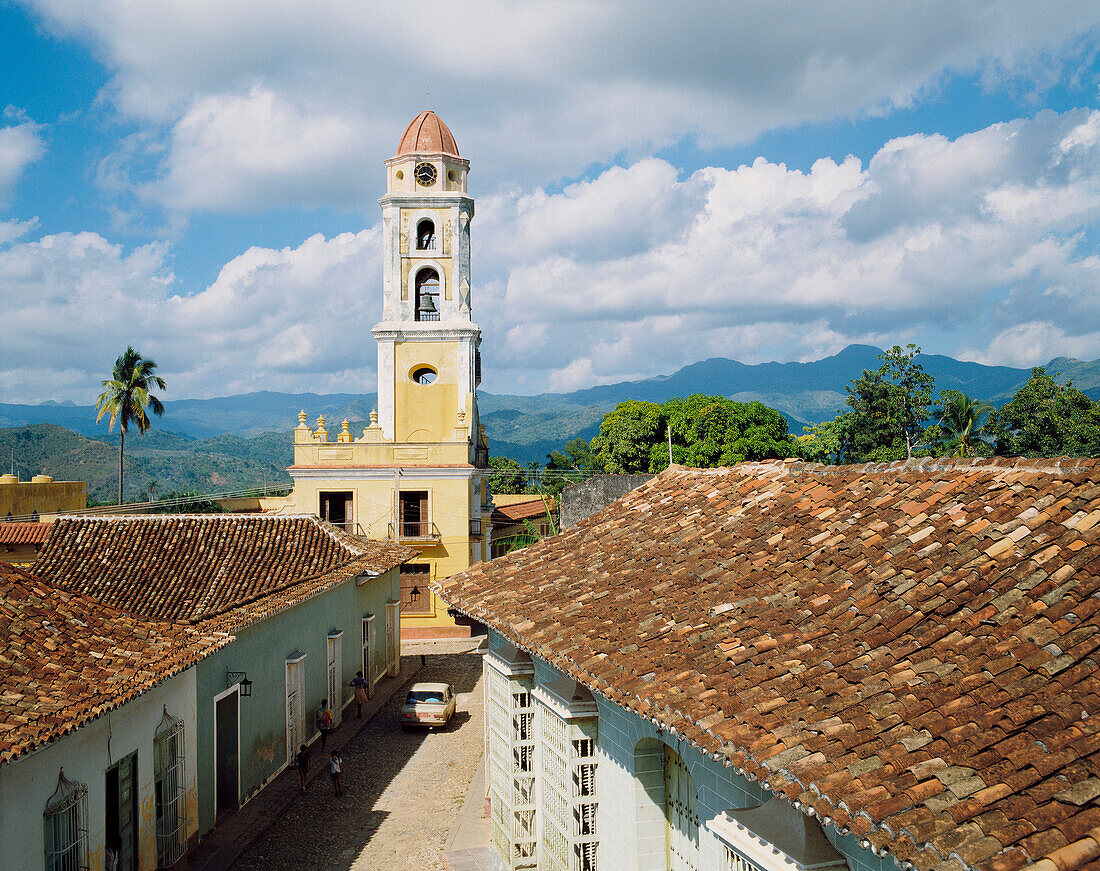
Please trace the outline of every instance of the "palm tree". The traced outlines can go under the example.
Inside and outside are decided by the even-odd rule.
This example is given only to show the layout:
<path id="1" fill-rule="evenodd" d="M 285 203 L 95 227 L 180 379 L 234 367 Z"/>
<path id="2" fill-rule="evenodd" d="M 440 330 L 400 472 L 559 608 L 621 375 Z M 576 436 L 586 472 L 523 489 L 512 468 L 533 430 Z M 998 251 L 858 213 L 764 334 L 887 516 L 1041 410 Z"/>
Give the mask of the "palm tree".
<path id="1" fill-rule="evenodd" d="M 938 426 L 940 431 L 935 441 L 938 446 L 947 448 L 951 456 L 968 457 L 978 442 L 988 443 L 988 439 L 984 434 L 987 415 L 995 410 L 992 406 L 984 402 L 975 400 L 960 392 L 947 390 L 941 393 L 940 406 L 934 410 L 939 415 Z"/>
<path id="2" fill-rule="evenodd" d="M 164 379 L 154 374 L 158 365 L 153 361 L 144 358 L 134 350 L 131 345 L 115 362 L 111 379 L 102 382 L 104 389 L 96 401 L 97 422 L 109 414 L 109 431 L 113 431 L 116 421 L 120 427 L 120 441 L 118 483 L 118 505 L 123 504 L 123 459 L 125 436 L 131 425 L 135 426 L 140 434 L 145 434 L 152 425 L 146 410 L 147 406 L 158 416 L 163 416 L 164 408 L 160 400 L 150 392 L 152 388 L 167 389 Z"/>

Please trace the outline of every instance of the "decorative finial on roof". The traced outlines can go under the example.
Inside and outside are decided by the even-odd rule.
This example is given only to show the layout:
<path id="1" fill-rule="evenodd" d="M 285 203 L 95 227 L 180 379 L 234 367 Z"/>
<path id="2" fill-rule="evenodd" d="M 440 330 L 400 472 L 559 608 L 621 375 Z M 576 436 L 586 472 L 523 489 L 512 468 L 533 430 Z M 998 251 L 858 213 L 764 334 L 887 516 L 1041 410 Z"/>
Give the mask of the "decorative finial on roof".
<path id="1" fill-rule="evenodd" d="M 302 409 L 298 414 L 299 426 L 306 426 L 307 413 Z"/>

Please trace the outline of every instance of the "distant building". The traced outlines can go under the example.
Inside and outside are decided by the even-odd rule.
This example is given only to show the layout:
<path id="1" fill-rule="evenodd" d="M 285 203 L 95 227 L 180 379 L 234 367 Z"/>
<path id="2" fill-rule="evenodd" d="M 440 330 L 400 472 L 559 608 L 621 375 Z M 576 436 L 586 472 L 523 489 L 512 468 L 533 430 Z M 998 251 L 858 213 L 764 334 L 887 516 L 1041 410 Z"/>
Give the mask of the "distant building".
<path id="1" fill-rule="evenodd" d="M 55 524 L 33 571 L 52 587 L 92 600 L 141 623 L 168 627 L 161 632 L 197 631 L 224 640 L 198 658 L 170 712 L 187 714 L 189 777 L 193 778 L 194 829 L 200 836 L 211 829 L 219 816 L 236 810 L 290 763 L 299 746 L 316 738 L 313 715 L 322 699 L 328 699 L 337 721 L 353 698 L 349 684 L 356 671 L 364 671 L 371 687 L 400 668 L 400 565 L 416 552 L 393 542 L 375 542 L 348 534 L 311 516 L 231 515 L 197 515 L 60 518 Z M 56 656 L 44 659 L 38 679 L 50 681 L 55 707 L 32 701 L 13 724 L 15 734 L 55 722 L 67 732 L 80 726 L 79 707 L 66 708 L 64 698 L 85 685 L 123 691 L 129 700 L 143 691 L 128 671 L 52 679 L 75 661 L 59 647 Z M 105 774 L 101 762 L 78 751 L 81 742 L 68 742 L 56 758 L 69 779 L 95 785 L 97 797 Z M 153 819 L 129 803 L 108 812 L 134 818 L 134 849 L 152 842 Z M 134 741 L 137 785 L 149 775 L 151 733 Z M 116 761 L 130 751 L 115 738 L 111 748 Z M 145 802 L 151 791 L 127 792 L 129 802 Z M 102 838 L 103 824 L 96 823 L 94 837 Z M 41 868 L 41 864 L 7 866 L 0 867 Z"/>
<path id="2" fill-rule="evenodd" d="M 15 474 L 0 475 L 0 521 L 19 521 L 36 522 L 42 519 L 49 519 L 58 515 L 82 510 L 87 507 L 87 483 L 77 481 L 56 481 L 48 475 L 35 475 L 28 481 L 21 481 Z"/>
<path id="3" fill-rule="evenodd" d="M 536 494 L 493 494 L 491 555 L 494 559 L 519 547 L 526 546 L 557 531 L 557 499 Z"/>
<path id="4" fill-rule="evenodd" d="M 928 460 L 834 468 L 795 461 L 747 463 L 731 469 L 671 469 L 557 535 L 440 582 L 438 591 L 451 605 L 491 628 L 485 665 L 487 764 L 494 868 L 552 871 L 898 871 L 1014 871 L 1032 863 L 1045 871 L 1096 868 L 1100 844 L 1100 460 Z"/>
<path id="5" fill-rule="evenodd" d="M 431 111 L 417 115 L 402 137 L 395 156 L 387 160 L 387 191 L 382 200 L 383 320 L 372 329 L 378 352 L 378 408 L 360 435 L 352 434 L 345 420 L 332 439 L 322 416 L 312 429 L 302 411 L 294 438 L 293 491 L 287 501 L 289 511 L 313 513 L 336 525 L 372 538 L 398 541 L 417 550 L 402 574 L 402 634 L 407 638 L 469 635 L 469 620 L 460 625 L 430 589 L 431 580 L 445 577 L 489 557 L 488 449 L 478 412 L 476 389 L 481 380 L 480 331 L 471 314 L 470 229 L 475 204 L 467 192 L 468 161 L 461 157 L 449 128 Z"/>
<path id="6" fill-rule="evenodd" d="M 33 563 L 48 535 L 50 524 L 41 522 L 0 522 L 0 561 L 24 566 Z"/>

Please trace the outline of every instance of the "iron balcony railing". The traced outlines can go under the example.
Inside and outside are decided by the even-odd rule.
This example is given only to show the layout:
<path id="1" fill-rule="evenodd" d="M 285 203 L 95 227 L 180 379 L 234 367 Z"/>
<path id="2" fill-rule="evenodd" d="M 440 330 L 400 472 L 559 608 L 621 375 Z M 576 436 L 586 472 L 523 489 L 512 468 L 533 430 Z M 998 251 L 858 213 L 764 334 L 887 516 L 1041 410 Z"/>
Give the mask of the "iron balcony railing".
<path id="1" fill-rule="evenodd" d="M 433 522 L 421 522 L 403 521 L 397 525 L 395 536 L 395 526 L 391 523 L 388 527 L 388 538 L 392 540 L 413 541 L 438 541 L 441 537 L 438 529 Z"/>

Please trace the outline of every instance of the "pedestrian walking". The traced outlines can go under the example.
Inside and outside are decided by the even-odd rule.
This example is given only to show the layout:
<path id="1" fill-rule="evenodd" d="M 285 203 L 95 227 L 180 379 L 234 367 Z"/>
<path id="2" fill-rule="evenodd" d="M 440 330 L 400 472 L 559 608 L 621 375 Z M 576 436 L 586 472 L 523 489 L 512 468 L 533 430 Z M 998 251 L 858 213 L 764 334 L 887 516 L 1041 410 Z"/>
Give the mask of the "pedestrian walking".
<path id="1" fill-rule="evenodd" d="M 310 759 L 309 752 L 306 745 L 302 744 L 299 751 L 296 756 L 296 764 L 301 783 L 301 790 L 303 794 L 306 792 L 307 779 L 310 766 Z"/>
<path id="2" fill-rule="evenodd" d="M 367 692 L 368 686 L 367 681 L 364 679 L 362 671 L 358 671 L 350 683 L 350 685 L 353 689 L 357 710 L 357 718 L 361 718 L 363 707 L 366 703 L 368 698 Z"/>
<path id="3" fill-rule="evenodd" d="M 330 755 L 330 774 L 334 787 L 335 795 L 339 796 L 343 796 L 342 783 L 342 759 L 334 748 Z"/>
<path id="4" fill-rule="evenodd" d="M 316 724 L 321 736 L 321 748 L 325 749 L 327 742 L 328 735 L 332 732 L 334 723 L 333 716 L 329 708 L 327 699 L 321 701 L 316 717 Z"/>

